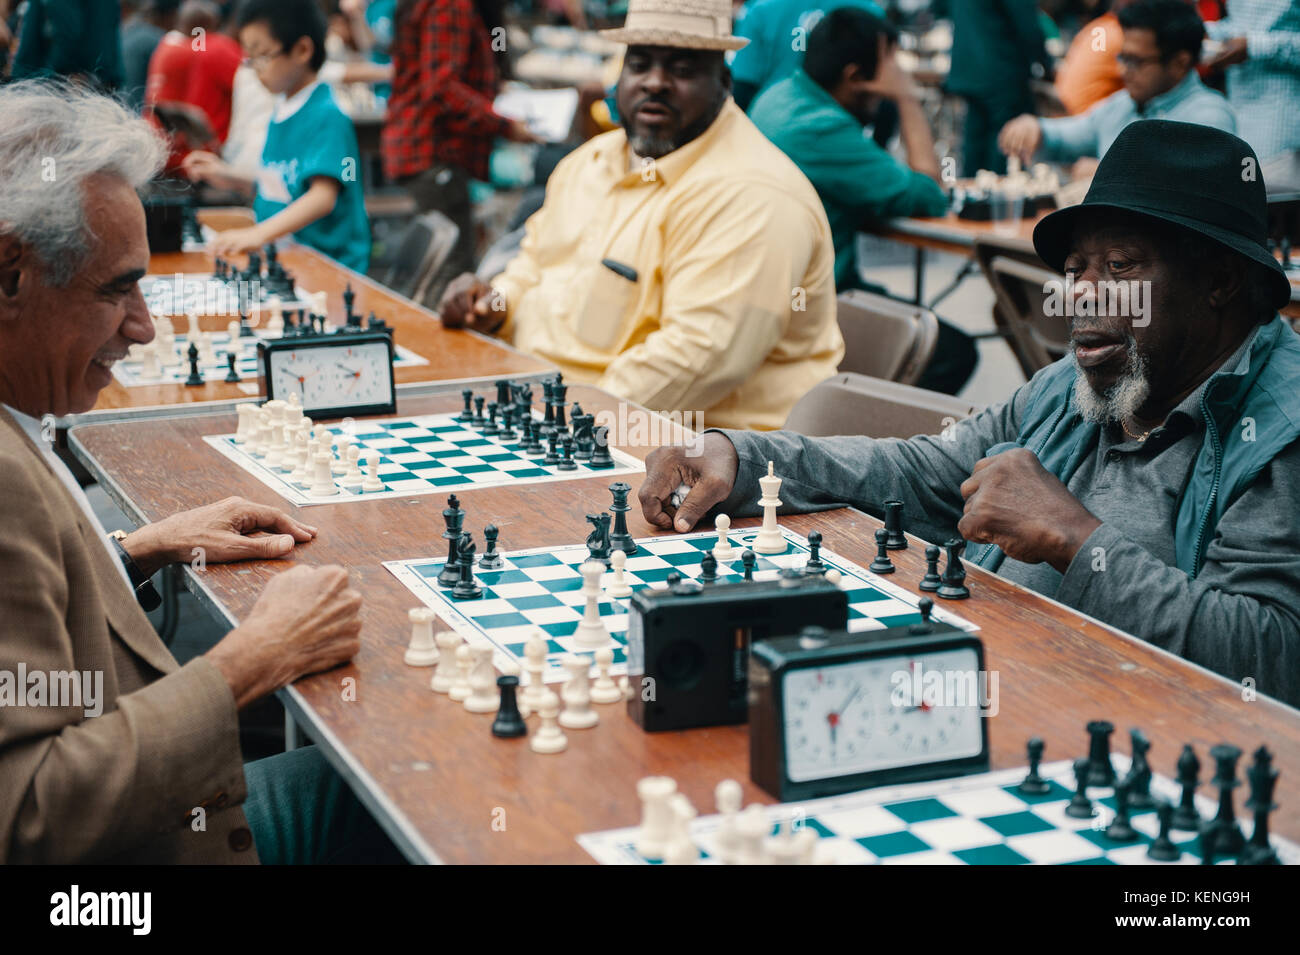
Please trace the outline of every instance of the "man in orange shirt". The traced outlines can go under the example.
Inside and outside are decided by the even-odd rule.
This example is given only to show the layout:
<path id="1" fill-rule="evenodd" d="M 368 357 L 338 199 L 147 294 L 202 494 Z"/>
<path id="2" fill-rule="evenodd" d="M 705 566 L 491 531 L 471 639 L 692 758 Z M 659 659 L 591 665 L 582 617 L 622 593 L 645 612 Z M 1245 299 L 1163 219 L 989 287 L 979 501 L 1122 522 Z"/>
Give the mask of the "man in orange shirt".
<path id="1" fill-rule="evenodd" d="M 1123 82 L 1117 57 L 1123 41 L 1123 32 L 1116 13 L 1130 0 L 1115 0 L 1108 10 L 1078 30 L 1057 73 L 1055 91 L 1070 115 L 1083 113 L 1090 107 L 1123 87 Z"/>

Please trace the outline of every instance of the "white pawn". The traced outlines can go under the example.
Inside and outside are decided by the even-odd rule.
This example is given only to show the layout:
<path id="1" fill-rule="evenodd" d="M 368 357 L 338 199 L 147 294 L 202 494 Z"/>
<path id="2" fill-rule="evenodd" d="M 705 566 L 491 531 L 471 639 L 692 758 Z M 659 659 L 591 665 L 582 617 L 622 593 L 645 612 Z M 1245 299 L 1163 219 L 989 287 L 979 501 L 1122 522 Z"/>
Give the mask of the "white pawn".
<path id="1" fill-rule="evenodd" d="M 471 693 L 464 701 L 465 709 L 473 713 L 495 713 L 499 706 L 499 697 L 496 681 L 496 671 L 493 665 L 494 650 L 491 645 L 471 647 L 471 653 L 473 662 L 468 680 Z"/>
<path id="2" fill-rule="evenodd" d="M 439 660 L 430 682 L 430 689 L 434 692 L 447 694 L 454 683 L 454 673 L 457 663 L 456 652 L 463 639 L 453 631 L 442 631 L 437 634 L 435 639 L 440 650 Z"/>
<path id="3" fill-rule="evenodd" d="M 572 655 L 563 660 L 563 666 L 569 673 L 569 679 L 565 684 L 561 694 L 565 707 L 559 718 L 560 725 L 569 729 L 584 729 L 594 727 L 599 721 L 598 715 L 591 707 L 591 698 L 589 673 L 590 665 L 585 657 Z"/>
<path id="4" fill-rule="evenodd" d="M 621 701 L 623 697 L 622 692 L 610 675 L 614 654 L 613 648 L 606 647 L 595 651 L 594 656 L 598 675 L 590 691 L 590 697 L 593 702 L 599 704 L 609 704 Z M 615 551 L 614 554 L 622 554 L 622 551 Z"/>
<path id="5" fill-rule="evenodd" d="M 525 667 L 528 677 L 528 683 L 523 692 L 521 702 L 527 705 L 531 711 L 536 711 L 548 692 L 544 682 L 546 663 L 547 642 L 541 630 L 535 628 L 533 634 L 527 638 L 524 645 Z"/>
<path id="6" fill-rule="evenodd" d="M 378 474 L 379 456 L 373 452 L 368 458 L 366 476 L 362 484 L 362 491 L 371 493 L 384 491 L 384 483 L 379 479 Z"/>
<path id="7" fill-rule="evenodd" d="M 641 779 L 637 785 L 637 792 L 642 804 L 642 819 L 635 843 L 636 851 L 645 858 L 662 859 L 673 832 L 674 814 L 670 800 L 677 791 L 677 784 L 672 778 L 664 776 L 652 776 Z"/>
<path id="8" fill-rule="evenodd" d="M 806 852 L 804 843 L 796 839 L 791 819 L 782 819 L 779 824 L 777 836 L 768 838 L 765 842 L 767 857 L 772 864 L 785 865 L 792 865 L 799 864 L 801 856 Z"/>
<path id="9" fill-rule="evenodd" d="M 347 466 L 339 482 L 349 488 L 360 487 L 364 482 L 364 476 L 359 465 L 360 453 L 360 448 L 351 444 L 347 449 Z"/>
<path id="10" fill-rule="evenodd" d="M 626 552 L 619 550 L 614 550 L 610 557 L 613 571 L 613 577 L 606 586 L 605 590 L 608 595 L 615 598 L 622 598 L 630 596 L 633 592 L 632 588 L 627 584 L 625 576 L 625 569 L 627 558 Z"/>
<path id="11" fill-rule="evenodd" d="M 211 333 L 207 332 L 202 332 L 199 341 L 199 353 L 200 361 L 204 364 L 211 365 L 217 363 L 217 357 L 215 351 Z"/>
<path id="12" fill-rule="evenodd" d="M 298 430 L 295 440 L 295 466 L 288 479 L 294 484 L 307 484 L 310 480 L 312 471 L 309 465 L 311 459 L 310 426 L 304 425 Z"/>
<path id="13" fill-rule="evenodd" d="M 438 662 L 439 653 L 434 641 L 432 630 L 432 622 L 435 616 L 433 611 L 426 607 L 411 608 L 407 615 L 412 626 L 412 633 L 403 661 L 409 666 L 418 667 L 433 666 Z"/>
<path id="14" fill-rule="evenodd" d="M 198 314 L 194 309 L 187 312 L 188 327 L 187 330 L 187 339 L 198 346 L 202 333 Z"/>
<path id="15" fill-rule="evenodd" d="M 737 557 L 736 549 L 731 543 L 728 536 L 731 524 L 731 520 L 727 514 L 719 514 L 715 519 L 715 527 L 718 537 L 717 542 L 712 549 L 713 554 L 719 563 L 734 561 Z"/>
<path id="16" fill-rule="evenodd" d="M 542 703 L 539 712 L 541 719 L 541 727 L 530 737 L 530 747 L 533 751 L 543 754 L 553 754 L 561 752 L 567 747 L 567 738 L 559 727 L 557 720 L 558 702 L 552 692 Z"/>
<path id="17" fill-rule="evenodd" d="M 737 864 L 750 865 L 766 864 L 768 860 L 764 852 L 764 845 L 770 829 L 766 814 L 759 804 L 752 804 L 739 814 L 736 824 L 737 842 Z"/>
<path id="18" fill-rule="evenodd" d="M 320 452 L 315 455 L 315 467 L 313 480 L 309 490 L 311 496 L 330 496 L 338 493 L 338 488 L 334 482 L 330 467 L 330 455 L 326 452 Z"/>
<path id="19" fill-rule="evenodd" d="M 670 800 L 670 805 L 673 815 L 673 824 L 672 833 L 664 850 L 663 863 L 671 865 L 697 864 L 699 859 L 699 851 L 691 838 L 690 823 L 698 814 L 687 797 L 681 793 L 675 793 Z"/>
<path id="20" fill-rule="evenodd" d="M 589 560 L 583 563 L 579 569 L 583 579 L 582 593 L 586 601 L 583 617 L 576 630 L 573 638 L 576 646 L 586 649 L 594 649 L 607 645 L 611 638 L 608 630 L 601 617 L 599 609 L 599 601 L 601 593 L 600 580 L 605 570 L 601 562 Z"/>
<path id="21" fill-rule="evenodd" d="M 341 476 L 347 472 L 347 451 L 351 443 L 351 437 L 346 434 L 341 433 L 336 440 L 338 455 L 332 466 L 333 474 Z"/>
<path id="22" fill-rule="evenodd" d="M 240 333 L 241 327 L 238 319 L 228 323 L 226 331 L 229 339 L 230 349 L 237 352 L 240 346 Z"/>
<path id="23" fill-rule="evenodd" d="M 232 439 L 233 442 L 240 445 L 248 443 L 249 437 L 250 412 L 255 412 L 255 407 L 247 403 L 236 405 L 238 423 L 237 430 Z"/>
<path id="24" fill-rule="evenodd" d="M 787 545 L 778 525 L 776 515 L 777 509 L 781 504 L 778 494 L 782 479 L 774 475 L 774 462 L 768 461 L 768 475 L 759 479 L 761 496 L 758 502 L 763 509 L 763 523 L 751 549 L 757 554 L 778 554 L 786 552 Z"/>
<path id="25" fill-rule="evenodd" d="M 471 695 L 471 689 L 469 683 L 469 676 L 472 664 L 472 655 L 471 648 L 466 644 L 462 643 L 455 651 L 456 671 L 452 684 L 448 692 L 449 698 L 454 701 L 462 703 Z"/>
<path id="26" fill-rule="evenodd" d="M 161 376 L 162 371 L 157 346 L 151 345 L 144 346 L 142 354 L 142 365 L 140 374 L 144 378 L 157 378 Z"/>
<path id="27" fill-rule="evenodd" d="M 816 858 L 819 839 L 815 830 L 805 825 L 794 834 L 793 840 L 797 848 L 795 863 L 802 865 L 814 864 Z"/>
<path id="28" fill-rule="evenodd" d="M 736 864 L 739 853 L 739 840 L 737 830 L 737 821 L 743 798 L 743 792 L 740 784 L 732 778 L 720 781 L 715 788 L 715 806 L 721 818 L 716 835 L 716 853 L 723 864 Z"/>

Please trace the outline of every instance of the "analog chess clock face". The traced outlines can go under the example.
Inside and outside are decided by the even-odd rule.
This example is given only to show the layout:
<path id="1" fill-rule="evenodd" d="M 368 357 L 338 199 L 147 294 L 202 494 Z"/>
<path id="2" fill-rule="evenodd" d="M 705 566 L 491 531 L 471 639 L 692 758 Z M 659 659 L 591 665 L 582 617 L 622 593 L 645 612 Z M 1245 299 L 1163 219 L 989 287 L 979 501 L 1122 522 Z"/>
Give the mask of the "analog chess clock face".
<path id="1" fill-rule="evenodd" d="M 287 399 L 292 394 L 297 394 L 304 410 L 308 415 L 327 416 L 393 413 L 395 409 L 391 338 L 385 334 L 364 334 L 331 336 L 316 340 L 287 340 L 262 343 L 259 348 L 267 398 Z"/>

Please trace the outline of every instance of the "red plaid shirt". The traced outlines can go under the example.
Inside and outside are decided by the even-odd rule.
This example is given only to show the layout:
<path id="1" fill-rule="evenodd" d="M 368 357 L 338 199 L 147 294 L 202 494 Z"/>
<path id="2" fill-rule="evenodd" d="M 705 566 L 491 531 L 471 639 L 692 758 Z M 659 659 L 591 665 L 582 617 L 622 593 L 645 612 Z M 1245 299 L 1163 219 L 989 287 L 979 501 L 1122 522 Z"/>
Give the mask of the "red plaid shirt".
<path id="1" fill-rule="evenodd" d="M 415 175 L 439 163 L 457 164 L 482 181 L 488 178 L 488 160 L 494 138 L 506 130 L 510 122 L 492 110 L 497 80 L 490 35 L 471 0 L 414 0 L 400 5 L 391 49 L 394 75 L 382 140 L 385 172 L 391 180 Z"/>

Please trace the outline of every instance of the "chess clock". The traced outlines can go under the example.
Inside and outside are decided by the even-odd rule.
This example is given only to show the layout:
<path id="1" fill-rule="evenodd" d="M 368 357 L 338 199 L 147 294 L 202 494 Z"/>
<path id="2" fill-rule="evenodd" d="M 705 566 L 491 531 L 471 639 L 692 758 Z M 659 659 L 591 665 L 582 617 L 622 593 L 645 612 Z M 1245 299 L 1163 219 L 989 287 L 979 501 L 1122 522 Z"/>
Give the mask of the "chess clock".
<path id="1" fill-rule="evenodd" d="M 387 331 L 264 340 L 258 342 L 259 370 L 266 399 L 287 399 L 290 394 L 298 394 L 305 414 L 314 417 L 338 417 L 395 413 L 395 391 L 393 367 L 393 339 Z"/>
<path id="2" fill-rule="evenodd" d="M 781 801 L 814 798 L 868 788 L 986 771 L 988 767 L 987 721 L 980 703 L 984 686 L 983 649 L 979 638 L 942 622 L 927 622 L 864 632 L 832 632 L 816 627 L 804 628 L 801 634 L 754 643 L 749 660 L 748 687 L 751 779 Z"/>

